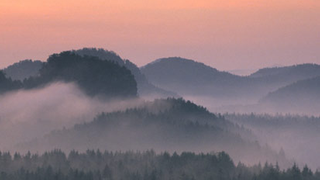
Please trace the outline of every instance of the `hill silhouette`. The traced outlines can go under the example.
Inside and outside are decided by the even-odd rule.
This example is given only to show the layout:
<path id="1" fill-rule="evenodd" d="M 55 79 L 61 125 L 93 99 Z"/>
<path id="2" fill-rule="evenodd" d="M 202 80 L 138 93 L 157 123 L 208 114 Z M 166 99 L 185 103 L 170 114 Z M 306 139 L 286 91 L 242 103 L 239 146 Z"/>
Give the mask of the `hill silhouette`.
<path id="1" fill-rule="evenodd" d="M 6 76 L 11 78 L 13 80 L 19 80 L 21 81 L 32 76 L 36 76 L 39 75 L 39 71 L 41 68 L 43 64 L 44 63 L 38 60 L 34 61 L 30 60 L 24 60 L 9 66 L 2 70 L 5 72 Z"/>
<path id="2" fill-rule="evenodd" d="M 304 64 L 292 66 L 275 68 L 267 68 L 261 69 L 249 76 L 239 76 L 224 72 L 193 60 L 177 57 L 159 59 L 150 63 L 145 66 L 141 67 L 141 71 L 145 74 L 149 81 L 158 86 L 178 93 L 211 109 L 215 109 L 219 106 L 214 106 L 212 102 L 217 102 L 222 106 L 227 107 L 241 105 L 249 105 L 257 103 L 261 98 L 278 89 L 298 81 L 318 76 L 320 76 L 320 66 L 315 64 Z"/>
<path id="3" fill-rule="evenodd" d="M 265 88 L 269 90 L 269 92 L 277 90 L 279 88 L 289 85 L 298 81 L 320 76 L 320 65 L 314 64 L 298 64 L 300 65 L 296 65 L 283 67 L 265 68 L 261 69 L 254 73 L 249 76 L 260 81 L 260 82 L 265 84 Z"/>
<path id="4" fill-rule="evenodd" d="M 128 60 L 123 60 L 119 55 L 112 51 L 104 50 L 106 49 L 88 48 L 82 48 L 84 49 L 75 50 L 71 51 L 79 55 L 84 56 L 90 56 L 97 57 L 103 60 L 110 61 L 114 62 L 129 69 L 134 76 L 135 79 L 137 83 L 138 93 L 141 97 L 159 97 L 157 98 L 164 97 L 175 97 L 179 96 L 176 93 L 165 90 L 155 86 L 147 80 L 144 74 L 142 74 L 140 70 L 135 64 Z"/>
<path id="5" fill-rule="evenodd" d="M 6 92 L 18 89 L 22 87 L 22 83 L 19 81 L 14 81 L 10 78 L 7 78 L 4 72 L 0 70 L 0 94 L 2 94 Z"/>
<path id="6" fill-rule="evenodd" d="M 296 81 L 297 80 L 299 80 L 299 78 L 304 79 L 310 78 L 311 77 L 320 76 L 320 65 L 314 64 L 300 64 L 298 65 L 288 66 L 280 67 L 276 67 L 259 69 L 258 71 L 250 75 L 250 77 L 258 78 L 265 77 L 274 78 L 279 77 L 277 78 L 285 77 L 289 76 Z"/>
<path id="7" fill-rule="evenodd" d="M 300 112 L 317 113 L 320 106 L 320 93 L 319 95 L 320 89 L 320 75 L 319 77 L 309 78 L 311 79 L 302 80 L 281 88 L 275 91 L 270 93 L 265 97 L 261 99 L 260 103 L 264 104 L 268 104 L 276 107 L 280 110 L 287 111 L 289 110 L 295 112 Z"/>
<path id="8" fill-rule="evenodd" d="M 246 83 L 246 78 L 234 75 L 227 72 L 223 72 L 211 67 L 201 63 L 188 59 L 177 57 L 172 57 L 168 58 L 159 59 L 142 67 L 141 66 L 141 71 L 145 74 L 150 81 L 157 86 L 176 92 L 182 95 L 207 95 L 219 97 L 230 96 L 236 93 L 241 91 L 240 83 Z M 240 87 L 236 90 L 232 87 Z"/>
<path id="9" fill-rule="evenodd" d="M 267 157 L 269 162 L 287 163 L 285 157 L 281 157 L 276 153 L 259 145 L 245 137 L 254 136 L 248 131 L 235 125 L 222 117 L 214 115 L 204 108 L 193 103 L 182 99 L 167 99 L 165 100 L 156 100 L 153 102 L 149 102 L 139 107 L 123 111 L 108 113 L 103 113 L 97 116 L 93 121 L 82 124 L 77 124 L 73 128 L 55 131 L 42 138 L 33 141 L 28 143 L 19 145 L 18 148 L 40 151 L 56 148 L 68 151 L 74 149 L 82 151 L 91 148 L 105 149 L 115 151 L 138 150 L 153 149 L 157 151 L 167 151 L 171 152 L 192 151 L 197 152 L 226 151 L 236 160 L 241 160 L 251 162 L 265 161 Z"/>
<path id="10" fill-rule="evenodd" d="M 124 98 L 137 96 L 137 86 L 134 77 L 128 69 L 111 61 L 103 61 L 96 57 L 88 56 L 81 56 L 69 51 L 58 54 L 51 55 L 40 70 L 40 75 L 37 77 L 32 77 L 24 81 L 24 88 L 28 89 L 40 87 L 56 81 L 69 82 L 75 82 L 88 96 L 99 96 L 99 95 L 110 98 Z"/>

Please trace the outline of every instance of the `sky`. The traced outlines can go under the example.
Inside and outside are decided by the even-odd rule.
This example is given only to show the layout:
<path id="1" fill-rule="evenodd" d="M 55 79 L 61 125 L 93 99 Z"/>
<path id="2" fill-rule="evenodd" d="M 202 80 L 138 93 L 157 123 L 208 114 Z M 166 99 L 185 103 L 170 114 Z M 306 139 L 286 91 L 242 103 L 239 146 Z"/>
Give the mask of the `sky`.
<path id="1" fill-rule="evenodd" d="M 56 53 L 66 50 L 77 49 L 85 47 L 96 47 L 114 51 L 122 57 L 130 60 L 140 66 L 162 57 L 178 56 L 196 60 L 222 70 L 250 70 L 265 67 L 297 64 L 302 63 L 320 63 L 320 0 L 314 0 L 112 0 L 4 0 L 0 0 L 0 69 L 16 62 L 26 59 L 33 59 L 46 60 L 50 54 Z"/>

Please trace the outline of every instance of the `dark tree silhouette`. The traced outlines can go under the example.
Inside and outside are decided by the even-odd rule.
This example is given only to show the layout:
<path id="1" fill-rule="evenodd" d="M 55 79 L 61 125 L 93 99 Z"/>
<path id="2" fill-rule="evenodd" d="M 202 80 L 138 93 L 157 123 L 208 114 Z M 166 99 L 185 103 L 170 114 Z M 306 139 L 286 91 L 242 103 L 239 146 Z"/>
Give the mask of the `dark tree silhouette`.
<path id="1" fill-rule="evenodd" d="M 136 152 L 104 152 L 89 150 L 85 153 L 79 153 L 75 151 L 70 152 L 68 156 L 59 150 L 55 150 L 41 155 L 29 153 L 25 155 L 16 154 L 19 158 L 12 158 L 10 153 L 4 153 L 0 152 L 0 179 L 3 180 L 102 180 L 166 180 L 170 179 L 175 180 L 206 180 L 210 179 L 227 180 L 320 180 L 320 172 L 313 173 L 307 166 L 301 171 L 296 165 L 286 170 L 280 170 L 278 166 L 274 166 L 268 163 L 263 167 L 256 165 L 250 167 L 240 163 L 236 166 L 231 159 L 225 152 L 207 154 L 197 154 L 189 152 L 177 153 L 170 154 L 166 152 L 156 155 L 154 151 Z"/>
<path id="2" fill-rule="evenodd" d="M 16 90 L 22 87 L 22 85 L 20 81 L 14 81 L 10 78 L 7 78 L 4 72 L 2 71 L 0 71 L 0 94 L 3 93 L 14 90 Z"/>
<path id="3" fill-rule="evenodd" d="M 137 85 L 131 72 L 124 67 L 110 61 L 103 61 L 96 57 L 77 55 L 71 52 L 64 52 L 52 55 L 40 70 L 40 74 L 39 77 L 32 77 L 24 81 L 24 87 L 28 89 L 46 85 L 47 84 L 57 81 L 72 82 L 76 83 L 85 93 L 91 96 L 103 96 L 109 98 L 125 98 L 137 96 Z"/>

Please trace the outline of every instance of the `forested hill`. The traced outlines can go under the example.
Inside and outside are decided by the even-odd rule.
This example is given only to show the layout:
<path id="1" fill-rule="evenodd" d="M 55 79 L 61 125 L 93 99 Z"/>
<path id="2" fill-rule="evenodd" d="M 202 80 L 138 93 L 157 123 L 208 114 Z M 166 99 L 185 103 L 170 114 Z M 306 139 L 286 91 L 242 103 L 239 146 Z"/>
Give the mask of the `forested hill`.
<path id="1" fill-rule="evenodd" d="M 223 72 L 199 62 L 188 59 L 177 57 L 170 57 L 168 58 L 162 58 L 150 63 L 145 66 L 141 67 L 142 72 L 153 82 L 155 82 L 161 85 L 177 83 L 184 84 L 189 84 L 190 82 L 197 83 L 200 85 L 211 82 L 212 83 L 216 82 L 223 81 L 223 79 L 231 79 L 239 77 L 231 74 L 227 72 Z"/>
<path id="2" fill-rule="evenodd" d="M 279 89 L 279 90 L 269 93 L 270 94 L 261 101 L 264 102 L 286 103 L 294 105 L 299 105 L 300 102 L 302 106 L 303 104 L 301 103 L 309 103 L 310 105 L 315 104 L 313 105 L 319 104 L 320 94 L 319 95 L 320 89 L 320 76 L 313 78 L 299 81 Z"/>
<path id="3" fill-rule="evenodd" d="M 145 75 L 141 73 L 140 69 L 133 63 L 131 61 L 122 59 L 119 55 L 112 51 L 104 50 L 106 49 L 88 48 L 82 48 L 84 49 L 75 50 L 71 51 L 79 55 L 84 56 L 90 56 L 97 57 L 102 60 L 111 61 L 116 63 L 129 69 L 134 76 L 135 79 L 137 83 L 138 92 L 139 96 L 146 97 L 146 98 L 151 96 L 161 98 L 171 97 L 175 97 L 179 96 L 176 93 L 168 91 L 165 90 L 155 86 L 146 79 Z"/>
<path id="4" fill-rule="evenodd" d="M 125 61 L 116 53 L 113 51 L 109 51 L 104 49 L 96 48 L 81 48 L 83 49 L 74 50 L 70 51 L 78 55 L 83 56 L 91 56 L 96 57 L 102 60 L 111 61 L 120 65 L 120 66 L 124 66 L 125 65 Z"/>
<path id="5" fill-rule="evenodd" d="M 265 84 L 264 88 L 269 89 L 269 93 L 278 89 L 300 81 L 320 76 L 320 65 L 316 64 L 300 64 L 296 65 L 283 67 L 265 68 L 261 69 L 254 73 L 248 76 L 254 80 L 258 80 L 259 83 Z"/>
<path id="6" fill-rule="evenodd" d="M 207 102 L 207 97 L 237 104 L 239 103 L 255 102 L 272 90 L 276 88 L 275 87 L 273 82 L 262 81 L 257 78 L 247 77 L 234 75 L 227 72 L 221 71 L 199 62 L 189 59 L 177 57 L 170 57 L 156 60 L 140 68 L 141 70 L 146 76 L 148 80 L 157 86 L 176 92 L 184 97 L 191 97 L 192 100 L 197 101 L 197 99 L 205 97 L 202 101 Z M 209 107 L 210 103 L 204 104 Z M 276 86 L 278 89 L 279 85 Z"/>
<path id="7" fill-rule="evenodd" d="M 319 115 L 320 101 L 320 76 L 318 77 L 312 78 L 304 80 L 299 81 L 279 89 L 276 91 L 270 93 L 259 102 L 263 104 L 271 105 L 276 108 L 277 108 L 281 111 L 286 112 L 293 112 L 299 113 L 314 114 Z"/>
<path id="8" fill-rule="evenodd" d="M 23 81 L 23 80 L 32 76 L 36 76 L 39 75 L 39 71 L 41 68 L 43 64 L 44 63 L 38 60 L 34 61 L 30 60 L 24 60 L 9 66 L 3 70 L 5 72 L 6 76 L 11 78 L 13 80 L 18 80 Z"/>
<path id="9" fill-rule="evenodd" d="M 204 108 L 182 99 L 168 99 L 166 100 L 157 100 L 153 103 L 149 102 L 136 109 L 129 109 L 125 111 L 109 113 L 103 113 L 99 115 L 91 122 L 76 125 L 70 129 L 65 129 L 53 132 L 44 137 L 25 144 L 18 145 L 17 149 L 26 149 L 38 152 L 42 152 L 49 149 L 58 148 L 64 150 L 70 150 L 75 149 L 84 151 L 89 148 L 102 149 L 117 151 L 154 149 L 157 151 L 180 151 L 208 152 L 225 150 L 236 160 L 242 160 L 248 163 L 263 161 L 275 162 L 277 161 L 282 164 L 288 165 L 286 159 L 269 149 L 262 147 L 256 142 L 250 141 L 248 137 L 254 136 L 250 132 L 245 129 L 239 127 L 219 116 L 217 116 L 209 112 Z"/>
<path id="10" fill-rule="evenodd" d="M 169 58 L 165 58 L 159 59 L 144 66 L 140 68 L 141 70 L 151 82 L 157 86 L 174 91 L 182 95 L 207 95 L 219 97 L 230 96 L 236 92 L 233 87 L 238 87 L 236 91 L 240 91 L 242 88 L 239 83 L 243 84 L 246 79 L 242 77 L 230 74 L 231 73 L 219 71 L 216 69 L 201 63 L 188 59 L 177 57 L 171 57 Z"/>
<path id="11" fill-rule="evenodd" d="M 90 56 L 81 56 L 68 51 L 58 54 L 51 55 L 40 70 L 39 76 L 35 77 L 31 77 L 24 81 L 24 88 L 28 89 L 40 87 L 56 81 L 71 82 L 76 83 L 88 96 L 96 96 L 100 95 L 105 97 L 120 98 L 133 97 L 137 96 L 137 85 L 134 77 L 128 69 L 113 62 L 100 60 L 99 58 Z"/>
<path id="12" fill-rule="evenodd" d="M 287 80 L 290 84 L 290 82 L 294 82 L 300 80 L 306 79 L 318 76 L 320 76 L 320 65 L 314 64 L 300 64 L 298 65 L 281 67 L 265 68 L 261 69 L 254 73 L 250 75 L 250 77 L 257 78 L 261 78 L 272 79 L 275 81 L 283 81 Z"/>
<path id="13" fill-rule="evenodd" d="M 223 72 L 199 62 L 193 60 L 177 57 L 169 57 L 156 60 L 142 67 L 141 70 L 146 76 L 149 81 L 158 86 L 170 90 L 174 91 L 185 97 L 191 97 L 191 99 L 196 101 L 199 98 L 206 97 L 210 98 L 226 100 L 226 102 L 237 104 L 245 104 L 246 102 L 257 103 L 259 99 L 265 96 L 269 93 L 287 85 L 297 82 L 297 81 L 320 76 L 320 65 L 314 64 L 302 64 L 293 66 L 274 68 L 267 68 L 261 69 L 249 76 L 237 76 L 227 72 Z M 206 103 L 206 106 L 210 107 L 210 103 Z M 207 102 L 205 98 L 201 101 Z"/>
<path id="14" fill-rule="evenodd" d="M 14 90 L 19 89 L 22 87 L 22 83 L 19 81 L 14 81 L 10 78 L 7 78 L 4 72 L 0 70 L 0 94 L 10 91 Z"/>
<path id="15" fill-rule="evenodd" d="M 3 180 L 95 180 L 184 180 L 206 180 L 210 179 L 225 180 L 320 180 L 320 174 L 318 171 L 314 172 L 306 166 L 300 168 L 295 165 L 285 170 L 280 169 L 278 165 L 273 165 L 268 163 L 251 166 L 247 166 L 241 163 L 235 165 L 229 155 L 224 152 L 207 154 L 207 153 L 196 154 L 192 152 L 174 153 L 171 154 L 166 152 L 157 155 L 153 150 L 141 152 L 116 152 L 87 150 L 84 154 L 76 151 L 72 151 L 67 155 L 63 152 L 59 150 L 47 152 L 40 155 L 28 153 L 24 155 L 17 153 L 13 154 L 0 152 L 0 179 Z"/>
<path id="16" fill-rule="evenodd" d="M 271 115 L 265 114 L 261 115 L 257 114 L 225 114 L 224 116 L 229 120 L 235 123 L 240 124 L 247 128 L 251 129 L 256 135 L 260 143 L 268 143 L 269 146 L 276 148 L 282 147 L 288 158 L 293 158 L 299 165 L 303 165 L 307 162 L 309 166 L 315 169 L 320 169 L 320 158 L 315 158 L 319 153 L 318 149 L 320 149 L 320 141 L 318 140 L 320 136 L 320 117 L 315 117 L 292 115 Z"/>

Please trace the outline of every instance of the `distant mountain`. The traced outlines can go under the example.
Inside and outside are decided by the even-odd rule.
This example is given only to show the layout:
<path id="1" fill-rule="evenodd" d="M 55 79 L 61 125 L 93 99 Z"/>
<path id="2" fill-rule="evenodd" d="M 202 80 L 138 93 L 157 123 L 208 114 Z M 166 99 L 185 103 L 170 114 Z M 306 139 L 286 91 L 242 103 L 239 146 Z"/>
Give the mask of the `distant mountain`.
<path id="1" fill-rule="evenodd" d="M 255 69 L 232 69 L 227 71 L 230 73 L 236 75 L 243 76 L 247 76 L 251 74 L 257 70 Z"/>
<path id="2" fill-rule="evenodd" d="M 261 69 L 254 73 L 249 76 L 250 77 L 255 78 L 259 78 L 269 82 L 276 83 L 286 83 L 286 85 L 293 83 L 297 81 L 314 77 L 319 76 L 320 76 L 320 65 L 314 64 L 300 64 L 298 65 L 282 67 L 265 68 Z"/>
<path id="3" fill-rule="evenodd" d="M 22 87 L 22 85 L 20 81 L 14 81 L 10 78 L 7 78 L 4 72 L 0 70 L 0 94 L 10 91 L 18 89 Z"/>
<path id="4" fill-rule="evenodd" d="M 118 55 L 115 52 L 102 49 L 90 48 L 82 48 L 84 49 L 75 50 L 71 51 L 79 55 L 84 56 L 92 56 L 97 57 L 103 60 L 113 61 L 114 62 L 129 69 L 134 76 L 136 81 L 137 81 L 138 90 L 138 94 L 143 97 L 175 97 L 179 96 L 176 93 L 168 91 L 165 90 L 155 86 L 149 82 L 148 81 L 145 76 L 145 75 L 140 72 L 140 70 L 135 64 L 128 60 L 124 60 Z"/>
<path id="5" fill-rule="evenodd" d="M 261 101 L 262 104 L 268 104 L 272 105 L 276 107 L 281 111 L 290 110 L 294 112 L 311 112 L 318 113 L 320 106 L 320 76 L 308 79 L 302 80 L 284 87 L 270 93 L 265 97 Z"/>
<path id="6" fill-rule="evenodd" d="M 259 71 L 256 71 L 249 75 L 249 77 L 258 78 L 270 76 L 279 74 L 289 69 L 287 68 L 289 67 L 266 67 L 268 68 L 264 68 L 257 70 Z"/>
<path id="7" fill-rule="evenodd" d="M 295 82 L 301 80 L 313 77 L 320 76 L 320 65 L 312 64 L 303 64 L 294 66 L 275 68 L 268 68 L 262 69 L 248 76 L 239 76 L 231 74 L 227 72 L 223 72 L 199 62 L 178 57 L 172 57 L 159 59 L 140 68 L 141 70 L 146 76 L 148 80 L 157 86 L 179 93 L 184 97 L 190 97 L 194 101 L 199 100 L 198 103 L 201 103 L 207 107 L 211 106 L 212 102 L 219 102 L 219 104 L 227 106 L 239 104 L 242 105 L 246 105 L 259 102 L 257 101 L 268 94 L 268 93 Z"/>
<path id="8" fill-rule="evenodd" d="M 320 71 L 320 65 L 314 64 L 300 64 L 300 65 L 281 67 L 267 68 L 261 69 L 247 77 L 256 84 L 251 88 L 261 92 L 259 100 L 251 104 L 244 104 L 236 105 L 238 104 L 225 105 L 214 110 L 221 112 L 234 112 L 249 113 L 253 112 L 260 113 L 284 113 L 313 115 L 317 116 L 320 115 L 319 108 L 320 108 L 319 97 L 320 87 L 319 83 Z"/>
<path id="9" fill-rule="evenodd" d="M 255 142 L 251 142 L 241 137 L 240 134 L 249 134 L 249 132 L 220 117 L 209 112 L 204 108 L 182 99 L 165 99 L 147 103 L 139 107 L 120 112 L 107 113 L 103 113 L 98 116 L 91 122 L 76 125 L 70 129 L 66 129 L 53 132 L 44 137 L 28 143 L 19 145 L 18 148 L 40 151 L 57 148 L 68 151 L 74 149 L 81 151 L 85 151 L 89 148 L 94 149 L 118 151 L 153 149 L 160 152 L 167 151 L 172 152 L 176 151 L 215 152 L 224 150 L 237 160 L 245 160 L 253 162 L 264 161 L 268 158 L 268 161 L 276 161 L 283 162 L 285 157 L 280 157 L 272 151 L 264 148 Z"/>
<path id="10" fill-rule="evenodd" d="M 40 70 L 43 64 L 44 63 L 38 60 L 34 61 L 30 60 L 24 60 L 9 66 L 2 70 L 5 72 L 6 76 L 11 78 L 13 80 L 19 80 L 21 81 L 32 76 L 36 76 L 39 74 L 39 70 Z"/>
<path id="11" fill-rule="evenodd" d="M 320 76 L 312 78 L 298 81 L 289 85 L 280 88 L 276 90 L 269 93 L 260 99 L 257 103 L 245 105 L 232 105 L 219 107 L 215 109 L 215 111 L 222 112 L 252 113 L 253 112 L 261 114 L 265 113 L 276 114 L 298 114 L 312 116 L 320 116 L 320 92 Z"/>
<path id="12" fill-rule="evenodd" d="M 301 80 L 303 80 L 315 77 L 320 76 L 320 65 L 314 64 L 299 64 L 299 65 L 280 67 L 267 68 L 261 69 L 254 73 L 249 76 L 248 76 L 255 85 L 253 87 L 256 91 L 260 91 L 261 92 L 260 97 L 260 99 L 265 96 L 269 93 L 278 90 L 278 89 L 286 86 Z"/>
<path id="13" fill-rule="evenodd" d="M 141 70 L 151 82 L 157 86 L 176 92 L 182 95 L 207 95 L 220 97 L 223 96 L 230 96 L 237 92 L 241 91 L 242 87 L 241 83 L 246 83 L 246 78 L 234 75 L 227 72 L 221 72 L 216 69 L 201 63 L 188 59 L 177 57 L 171 57 L 167 58 L 159 59 L 140 68 Z M 237 87 L 238 89 L 233 88 Z"/>
<path id="14" fill-rule="evenodd" d="M 109 98 L 116 98 L 137 97 L 137 84 L 130 70 L 111 61 L 104 61 L 96 57 L 90 56 L 81 56 L 69 51 L 58 54 L 51 55 L 47 61 L 40 70 L 39 76 L 29 78 L 24 81 L 24 88 L 35 88 L 43 86 L 56 81 L 71 82 L 76 83 L 88 96 L 103 96 Z"/>

